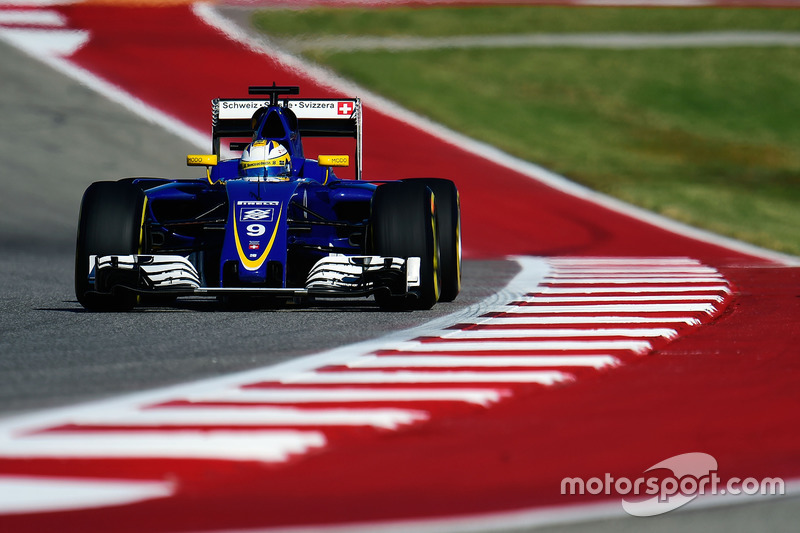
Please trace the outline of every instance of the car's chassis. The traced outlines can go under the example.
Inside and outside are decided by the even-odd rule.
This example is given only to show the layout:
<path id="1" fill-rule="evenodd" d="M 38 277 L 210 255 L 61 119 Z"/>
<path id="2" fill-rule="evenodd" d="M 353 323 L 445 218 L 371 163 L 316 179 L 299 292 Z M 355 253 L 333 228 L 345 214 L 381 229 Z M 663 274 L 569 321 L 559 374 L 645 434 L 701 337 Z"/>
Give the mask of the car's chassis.
<path id="1" fill-rule="evenodd" d="M 279 96 L 299 93 L 298 87 L 250 87 L 250 95 L 268 95 L 268 99 L 213 100 L 212 135 L 213 155 L 187 155 L 188 166 L 205 167 L 205 177 L 191 179 L 133 178 L 93 183 L 84 194 L 79 218 L 75 268 L 75 290 L 79 303 L 91 310 L 126 310 L 146 300 L 165 301 L 179 296 L 283 299 L 350 298 L 373 296 L 382 309 L 428 309 L 439 301 L 452 301 L 460 291 L 460 203 L 455 183 L 447 179 L 423 178 L 382 181 L 361 181 L 361 104 L 359 99 L 279 100 Z M 350 155 L 320 155 L 315 159 L 305 158 L 302 137 L 348 137 L 356 140 L 354 180 L 341 180 L 334 174 L 333 167 L 349 167 Z M 251 139 L 247 142 L 229 142 L 231 152 L 269 145 L 286 153 L 282 174 L 250 174 L 251 161 L 243 156 L 222 158 L 222 139 Z M 267 167 L 267 159 L 259 159 L 253 165 Z M 145 299 L 142 295 L 162 295 L 167 298 Z"/>

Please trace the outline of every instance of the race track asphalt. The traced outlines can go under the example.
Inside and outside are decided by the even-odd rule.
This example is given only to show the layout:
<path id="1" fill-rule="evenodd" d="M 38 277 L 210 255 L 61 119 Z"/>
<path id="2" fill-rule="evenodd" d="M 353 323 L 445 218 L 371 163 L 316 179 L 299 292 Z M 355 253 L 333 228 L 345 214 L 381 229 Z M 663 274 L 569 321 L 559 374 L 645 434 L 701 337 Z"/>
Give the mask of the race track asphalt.
<path id="1" fill-rule="evenodd" d="M 88 313 L 77 303 L 73 290 L 74 245 L 81 194 L 92 181 L 133 176 L 193 177 L 197 171 L 185 166 L 185 154 L 198 150 L 5 44 L 0 42 L 0 74 L 4 87 L 0 107 L 0 278 L 0 416 L 38 408 L 57 406 L 273 364 L 298 356 L 379 336 L 384 333 L 418 325 L 480 300 L 504 285 L 517 269 L 514 263 L 499 261 L 470 261 L 464 266 L 464 290 L 456 302 L 436 305 L 430 312 L 385 313 L 364 301 L 349 306 L 333 305 L 318 308 L 227 312 L 211 301 L 192 301 L 174 308 L 147 308 L 128 313 Z"/>

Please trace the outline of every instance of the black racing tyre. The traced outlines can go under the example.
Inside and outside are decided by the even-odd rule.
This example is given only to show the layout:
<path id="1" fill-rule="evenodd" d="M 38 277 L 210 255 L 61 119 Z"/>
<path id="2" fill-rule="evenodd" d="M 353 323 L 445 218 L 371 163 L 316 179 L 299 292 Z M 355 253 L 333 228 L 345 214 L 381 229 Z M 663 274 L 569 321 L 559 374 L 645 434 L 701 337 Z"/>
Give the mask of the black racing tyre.
<path id="1" fill-rule="evenodd" d="M 138 301 L 134 294 L 125 292 L 104 294 L 96 294 L 87 277 L 90 271 L 89 258 L 93 255 L 125 255 L 142 253 L 143 230 L 146 202 L 146 197 L 141 188 L 126 182 L 96 182 L 89 186 L 83 196 L 80 211 L 76 246 L 75 269 L 75 290 L 78 301 L 86 309 L 100 311 L 131 309 Z"/>
<path id="2" fill-rule="evenodd" d="M 434 194 L 429 188 L 416 186 L 401 182 L 386 183 L 378 187 L 372 199 L 368 246 L 369 253 L 387 257 L 417 257 L 421 258 L 419 297 L 415 298 L 377 293 L 375 298 L 383 309 L 429 309 L 438 301 L 441 290 L 440 253 L 437 238 L 437 215 Z"/>
<path id="3" fill-rule="evenodd" d="M 407 183 L 413 183 L 426 186 L 431 189 L 435 196 L 438 219 L 438 238 L 441 255 L 441 269 L 442 287 L 439 302 L 449 302 L 455 300 L 461 289 L 461 223 L 459 194 L 455 184 L 451 180 L 439 178 L 413 178 L 413 179 L 402 180 Z"/>

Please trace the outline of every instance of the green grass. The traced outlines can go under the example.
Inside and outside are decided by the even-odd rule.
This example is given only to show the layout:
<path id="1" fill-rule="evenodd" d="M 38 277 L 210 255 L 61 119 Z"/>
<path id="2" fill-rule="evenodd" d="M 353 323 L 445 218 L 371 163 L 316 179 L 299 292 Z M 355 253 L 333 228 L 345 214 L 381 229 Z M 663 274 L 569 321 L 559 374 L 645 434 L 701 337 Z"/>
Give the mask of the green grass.
<path id="1" fill-rule="evenodd" d="M 665 50 L 507 49 L 434 50 L 398 53 L 382 51 L 344 53 L 310 52 L 307 57 L 329 66 L 366 87 L 466 134 L 492 143 L 509 153 L 545 166 L 600 191 L 688 223 L 785 252 L 800 254 L 800 93 L 800 47 Z M 304 32 L 324 23 L 322 33 L 339 34 L 344 28 L 354 35 L 438 35 L 532 31 L 688 31 L 722 29 L 796 30 L 800 25 L 800 10 L 531 8 L 451 8 L 360 10 L 348 9 L 268 12 L 270 25 L 285 17 L 293 23 L 282 28 Z"/>

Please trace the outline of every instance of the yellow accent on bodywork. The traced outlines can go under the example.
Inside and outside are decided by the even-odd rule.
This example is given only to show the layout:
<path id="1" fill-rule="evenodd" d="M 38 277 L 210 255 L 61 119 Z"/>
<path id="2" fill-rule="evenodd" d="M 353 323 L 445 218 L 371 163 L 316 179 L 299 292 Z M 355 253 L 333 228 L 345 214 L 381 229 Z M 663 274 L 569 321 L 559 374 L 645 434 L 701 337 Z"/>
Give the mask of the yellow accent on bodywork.
<path id="1" fill-rule="evenodd" d="M 146 214 L 148 201 L 148 197 L 145 195 L 142 208 L 139 231 L 137 254 L 144 254 L 144 236 L 145 238 L 144 227 L 146 218 Z M 142 300 L 142 295 L 136 295 L 136 305 L 140 305 Z"/>
<path id="2" fill-rule="evenodd" d="M 143 255 L 144 251 L 143 243 L 144 245 L 144 226 L 146 217 L 146 213 L 148 201 L 148 198 L 145 194 L 140 221 L 139 234 L 137 253 Z"/>
<path id="3" fill-rule="evenodd" d="M 318 158 L 318 162 L 320 166 L 337 167 L 345 167 L 349 166 L 349 155 L 319 155 Z"/>
<path id="4" fill-rule="evenodd" d="M 282 212 L 282 206 L 281 206 L 274 229 L 268 244 L 261 256 L 253 261 L 247 258 L 240 241 L 235 216 L 233 222 L 234 226 L 233 228 L 236 246 L 239 257 L 243 265 L 246 269 L 251 271 L 256 270 L 262 266 L 266 258 L 274 243 L 281 220 Z"/>
<path id="5" fill-rule="evenodd" d="M 187 157 L 187 166 L 216 166 L 218 163 L 218 156 L 211 154 L 188 154 Z"/>

